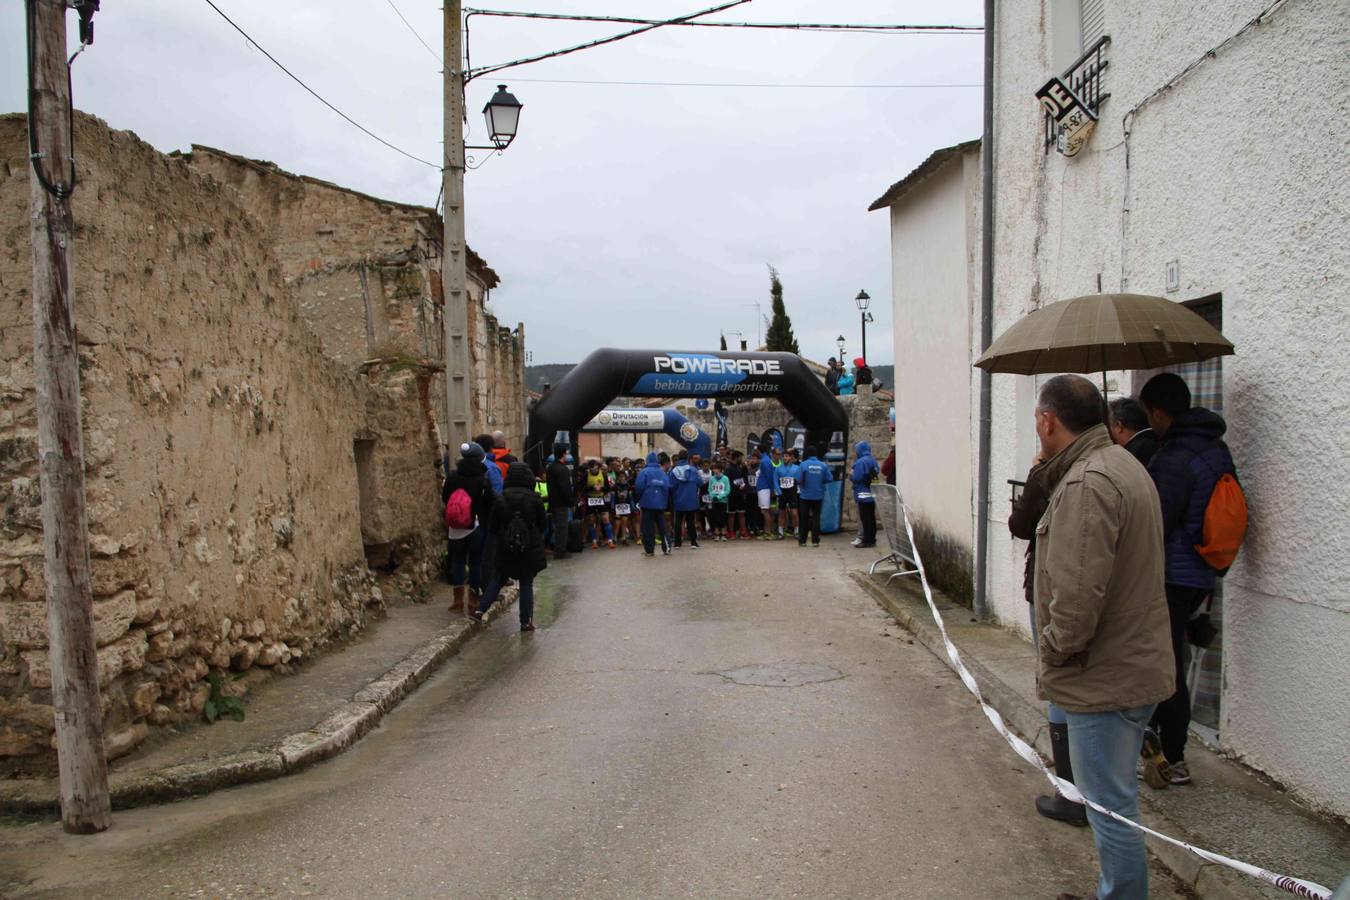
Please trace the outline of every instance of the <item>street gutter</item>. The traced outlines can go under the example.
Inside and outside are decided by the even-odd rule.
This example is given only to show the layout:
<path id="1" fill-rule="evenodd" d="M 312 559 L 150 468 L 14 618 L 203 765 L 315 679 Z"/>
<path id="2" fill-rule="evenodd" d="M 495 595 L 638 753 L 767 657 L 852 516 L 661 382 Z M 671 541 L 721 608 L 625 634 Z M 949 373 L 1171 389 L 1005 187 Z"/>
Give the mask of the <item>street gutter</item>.
<path id="1" fill-rule="evenodd" d="M 484 627 L 466 618 L 438 632 L 307 730 L 287 735 L 266 749 L 245 751 L 199 762 L 175 765 L 152 771 L 110 776 L 110 795 L 114 810 L 191 798 L 238 785 L 260 782 L 294 774 L 351 748 Z M 51 818 L 60 815 L 60 801 L 56 779 L 0 781 L 0 814 L 9 816 Z M 485 616 L 484 624 L 492 622 L 516 602 L 518 590 L 513 586 L 502 589 L 499 600 Z"/>

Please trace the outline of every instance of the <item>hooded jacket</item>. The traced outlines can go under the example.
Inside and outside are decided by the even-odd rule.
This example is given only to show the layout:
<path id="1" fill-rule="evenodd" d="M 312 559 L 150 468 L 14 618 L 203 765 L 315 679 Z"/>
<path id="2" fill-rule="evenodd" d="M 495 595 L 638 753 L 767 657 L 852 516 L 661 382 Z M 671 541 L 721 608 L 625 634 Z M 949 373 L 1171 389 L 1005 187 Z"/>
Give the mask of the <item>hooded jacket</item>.
<path id="1" fill-rule="evenodd" d="M 1162 512 L 1166 563 L 1166 583 L 1209 590 L 1215 586 L 1216 573 L 1195 551 L 1194 546 L 1202 542 L 1204 515 L 1214 488 L 1221 475 L 1236 473 L 1230 450 L 1221 439 L 1226 431 L 1226 423 L 1220 416 L 1202 407 L 1195 407 L 1176 417 L 1162 437 L 1161 445 L 1148 464 L 1148 470 L 1156 486 Z"/>
<path id="2" fill-rule="evenodd" d="M 854 376 L 844 371 L 840 376 L 837 382 L 837 393 L 840 395 L 851 395 L 855 393 L 855 383 Z"/>
<path id="3" fill-rule="evenodd" d="M 684 460 L 672 468 L 667 477 L 670 485 L 670 494 L 671 506 L 675 512 L 689 512 L 699 509 L 699 496 L 702 480 L 700 470 Z"/>
<path id="4" fill-rule="evenodd" d="M 638 497 L 639 506 L 644 510 L 663 511 L 668 508 L 670 483 L 667 475 L 659 466 L 657 453 L 648 453 L 645 467 L 639 473 L 634 487 Z"/>
<path id="5" fill-rule="evenodd" d="M 861 440 L 855 447 L 856 459 L 850 475 L 850 479 L 853 485 L 855 501 L 860 502 L 875 502 L 873 498 L 864 498 L 860 495 L 872 493 L 870 486 L 880 475 L 880 467 L 871 453 L 870 443 Z"/>
<path id="6" fill-rule="evenodd" d="M 799 477 L 798 486 L 800 499 L 807 501 L 818 501 L 824 499 L 824 486 L 833 480 L 833 476 L 828 465 L 819 460 L 816 456 L 812 455 L 803 460 L 799 467 Z"/>
<path id="7" fill-rule="evenodd" d="M 756 484 L 756 490 L 771 490 L 775 496 L 780 493 L 776 474 L 776 470 L 769 452 L 764 451 L 757 471 Z"/>
<path id="8" fill-rule="evenodd" d="M 453 491 L 462 487 L 469 495 L 477 522 L 481 526 L 489 521 L 493 505 L 493 494 L 487 476 L 487 468 L 480 457 L 461 457 L 458 461 L 455 469 L 444 481 L 441 494 L 443 510 Z"/>
<path id="9" fill-rule="evenodd" d="M 1160 702 L 1174 694 L 1175 680 L 1170 624 L 1163 583 L 1162 520 L 1152 480 L 1124 448 L 1113 445 L 1103 424 L 1085 432 L 1047 464 L 1049 468 L 1062 468 L 1065 472 L 1050 494 L 1047 510 L 1036 526 L 1034 596 L 1039 654 L 1039 688 L 1041 696 L 1072 712 L 1085 713 L 1127 709 Z"/>
<path id="10" fill-rule="evenodd" d="M 532 578 L 547 566 L 543 536 L 547 526 L 547 514 L 542 500 L 535 490 L 535 479 L 527 465 L 517 462 L 509 464 L 502 495 L 496 498 L 491 513 L 489 529 L 492 537 L 494 571 L 501 577 L 518 579 Z M 504 537 L 515 514 L 521 514 L 530 534 L 527 546 L 523 553 L 514 553 L 507 548 Z"/>

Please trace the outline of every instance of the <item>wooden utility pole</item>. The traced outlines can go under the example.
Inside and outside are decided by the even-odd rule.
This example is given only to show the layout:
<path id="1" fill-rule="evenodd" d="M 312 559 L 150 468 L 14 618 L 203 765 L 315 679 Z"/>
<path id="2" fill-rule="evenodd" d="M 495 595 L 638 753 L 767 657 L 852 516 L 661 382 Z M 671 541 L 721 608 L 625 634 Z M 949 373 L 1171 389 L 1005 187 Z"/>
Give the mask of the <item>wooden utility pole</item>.
<path id="1" fill-rule="evenodd" d="M 66 54 L 66 0 L 27 0 L 32 75 L 29 129 L 36 152 L 30 177 L 31 235 L 33 266 L 34 360 L 48 630 L 63 826 L 70 833 L 95 833 L 110 827 L 111 819 L 94 630 L 85 500 L 78 351 L 73 306 L 71 251 L 72 217 L 69 197 L 74 181 L 69 85 Z"/>
<path id="2" fill-rule="evenodd" d="M 444 117 L 443 179 L 444 213 L 442 271 L 446 386 L 446 432 L 443 437 L 452 461 L 461 442 L 469 440 L 470 395 L 469 384 L 472 369 L 469 344 L 464 197 L 465 151 L 463 136 L 464 73 L 462 69 L 461 0 L 444 0 L 444 32 L 443 67 Z"/>

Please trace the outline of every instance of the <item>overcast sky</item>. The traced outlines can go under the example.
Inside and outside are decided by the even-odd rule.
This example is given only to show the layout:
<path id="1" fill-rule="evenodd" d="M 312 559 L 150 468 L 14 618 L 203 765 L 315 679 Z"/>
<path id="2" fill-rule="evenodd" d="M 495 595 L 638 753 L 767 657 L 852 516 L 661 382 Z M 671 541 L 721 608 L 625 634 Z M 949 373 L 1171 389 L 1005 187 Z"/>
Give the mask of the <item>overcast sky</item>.
<path id="1" fill-rule="evenodd" d="M 831 34 L 708 28 L 664 28 L 608 46 L 483 77 L 468 86 L 469 143 L 483 143 L 482 107 L 501 81 L 525 104 L 517 141 L 467 176 L 467 240 L 502 277 L 490 306 L 506 323 L 524 322 L 533 362 L 575 362 L 597 346 L 715 349 L 720 331 L 741 331 L 755 344 L 757 300 L 769 312 L 767 264 L 780 271 L 788 310 L 804 355 L 824 360 L 844 333 L 850 358 L 858 352 L 859 317 L 852 298 L 864 287 L 875 299 L 868 344 L 872 363 L 892 363 L 888 218 L 866 207 L 935 149 L 979 136 L 983 42 L 978 35 Z M 394 153 L 352 128 L 273 67 L 202 0 L 111 0 L 96 17 L 96 43 L 74 66 L 75 105 L 167 151 L 204 143 L 386 198 L 430 205 L 437 196 L 439 172 Z M 215 0 L 239 25 L 329 101 L 385 139 L 427 160 L 439 161 L 442 111 L 439 65 L 383 0 Z M 756 0 L 713 17 L 735 21 L 981 24 L 979 0 Z M 623 30 L 627 26 L 473 17 L 470 32 L 473 65 L 507 61 Z M 481 6 L 499 9 L 669 17 L 714 5 L 713 0 L 482 0 Z M 0 2 L 0 110 L 25 108 L 22 2 Z M 438 0 L 391 0 L 430 46 L 441 47 L 441 14 Z M 717 87 L 556 83 L 566 81 L 701 82 Z"/>

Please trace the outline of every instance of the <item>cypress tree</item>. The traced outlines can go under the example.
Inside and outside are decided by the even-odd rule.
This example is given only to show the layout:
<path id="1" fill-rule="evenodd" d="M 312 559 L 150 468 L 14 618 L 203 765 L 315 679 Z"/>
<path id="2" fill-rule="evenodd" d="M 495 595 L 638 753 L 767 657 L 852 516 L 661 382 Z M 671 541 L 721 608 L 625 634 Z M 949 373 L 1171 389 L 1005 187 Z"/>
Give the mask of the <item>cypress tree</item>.
<path id="1" fill-rule="evenodd" d="M 771 281 L 772 316 L 766 336 L 765 349 L 771 351 L 783 351 L 799 354 L 799 347 L 792 330 L 791 321 L 785 310 L 782 284 L 777 271 L 770 265 L 769 270 Z"/>
<path id="2" fill-rule="evenodd" d="M 724 332 L 720 338 L 720 351 L 727 351 L 728 347 Z"/>

